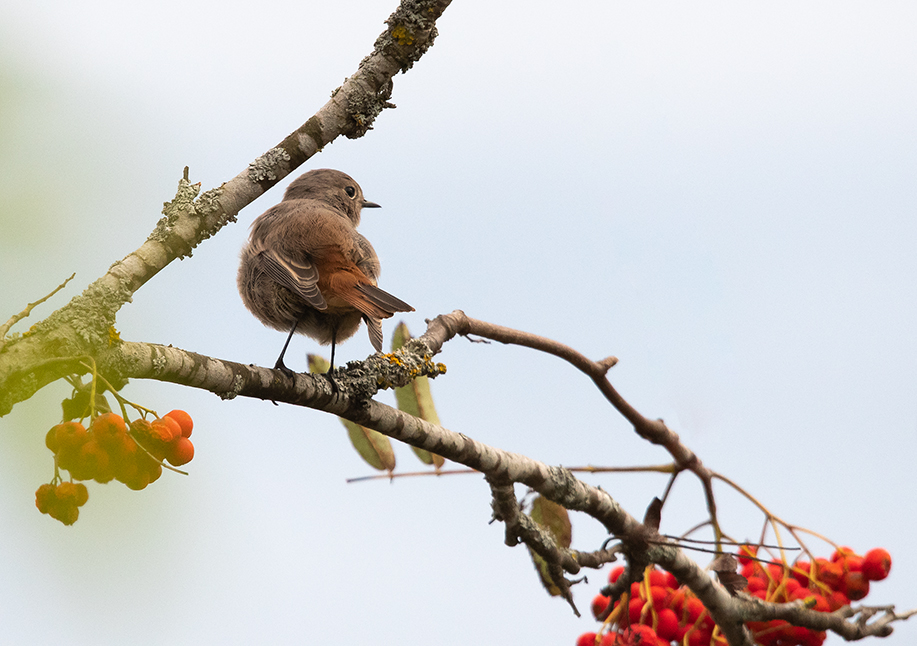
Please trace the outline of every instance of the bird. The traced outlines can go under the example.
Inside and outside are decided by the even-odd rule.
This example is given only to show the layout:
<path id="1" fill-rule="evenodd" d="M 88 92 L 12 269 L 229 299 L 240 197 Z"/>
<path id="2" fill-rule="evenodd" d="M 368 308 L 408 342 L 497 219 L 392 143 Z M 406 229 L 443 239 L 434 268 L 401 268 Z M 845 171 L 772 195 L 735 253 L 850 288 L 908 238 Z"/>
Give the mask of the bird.
<path id="1" fill-rule="evenodd" d="M 253 221 L 249 239 L 242 250 L 236 286 L 247 309 L 267 327 L 289 333 L 274 368 L 291 373 L 282 360 L 294 333 L 304 334 L 324 345 L 331 344 L 331 362 L 327 375 L 333 386 L 334 357 L 336 344 L 352 337 L 362 322 L 366 323 L 369 338 L 375 350 L 381 352 L 383 338 L 381 320 L 400 312 L 414 311 L 413 307 L 378 287 L 380 261 L 370 242 L 357 231 L 363 208 L 380 208 L 379 204 L 365 200 L 360 185 L 346 173 L 332 169 L 317 169 L 306 172 L 289 184 L 280 203 L 269 209 Z"/>

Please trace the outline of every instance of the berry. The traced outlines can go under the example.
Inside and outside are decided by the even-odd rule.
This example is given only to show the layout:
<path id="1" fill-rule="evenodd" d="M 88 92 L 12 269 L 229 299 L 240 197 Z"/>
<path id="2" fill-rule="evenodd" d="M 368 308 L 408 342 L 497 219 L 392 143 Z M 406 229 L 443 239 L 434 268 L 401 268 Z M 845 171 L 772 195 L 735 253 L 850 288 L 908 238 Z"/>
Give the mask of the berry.
<path id="1" fill-rule="evenodd" d="M 832 555 L 830 560 L 833 562 L 837 562 L 850 555 L 856 555 L 852 548 L 844 546 L 839 546 Z"/>
<path id="2" fill-rule="evenodd" d="M 865 554 L 862 571 L 866 578 L 873 581 L 877 581 L 885 579 L 888 575 L 891 567 L 891 555 L 884 549 L 880 548 L 876 548 L 869 551 Z"/>
<path id="3" fill-rule="evenodd" d="M 593 616 L 597 619 L 604 614 L 610 603 L 610 598 L 599 593 L 592 601 L 591 607 Z"/>
<path id="4" fill-rule="evenodd" d="M 683 613 L 686 597 L 685 588 L 680 588 L 675 591 L 670 600 L 670 606 L 679 616 Z"/>
<path id="5" fill-rule="evenodd" d="M 665 586 L 674 591 L 680 587 L 680 585 L 677 579 L 674 575 L 669 572 L 666 572 L 666 581 Z"/>
<path id="6" fill-rule="evenodd" d="M 79 508 L 75 505 L 54 505 L 49 512 L 49 515 L 59 521 L 68 526 L 73 525 L 79 517 Z"/>
<path id="7" fill-rule="evenodd" d="M 650 600 L 653 606 L 657 611 L 657 612 L 667 605 L 669 598 L 669 593 L 665 588 L 654 585 L 650 587 Z"/>
<path id="8" fill-rule="evenodd" d="M 705 609 L 701 601 L 695 597 L 687 598 L 685 605 L 687 616 L 687 623 L 694 624 L 705 610 Z"/>
<path id="9" fill-rule="evenodd" d="M 597 635 L 595 632 L 583 633 L 585 634 L 580 635 L 576 642 L 576 646 L 595 646 Z"/>
<path id="10" fill-rule="evenodd" d="M 818 580 L 833 588 L 838 589 L 843 578 L 843 570 L 841 565 L 836 562 L 829 562 L 822 559 L 816 559 Z"/>
<path id="11" fill-rule="evenodd" d="M 754 563 L 756 562 L 747 557 L 751 556 L 754 557 L 757 555 L 758 547 L 756 546 L 742 545 L 738 551 L 738 559 L 743 566 Z"/>
<path id="12" fill-rule="evenodd" d="M 649 625 L 633 625 L 622 631 L 622 643 L 629 645 L 633 644 L 635 646 L 639 644 L 653 644 L 658 640 L 656 632 Z"/>
<path id="13" fill-rule="evenodd" d="M 664 608 L 658 612 L 658 621 L 656 627 L 656 632 L 659 637 L 666 641 L 672 641 L 677 637 L 679 626 L 677 616 L 672 608 Z"/>
<path id="14" fill-rule="evenodd" d="M 139 467 L 130 477 L 120 480 L 129 488 L 138 491 L 147 487 L 150 483 L 150 475 L 148 470 Z"/>
<path id="15" fill-rule="evenodd" d="M 59 503 L 66 505 L 71 505 L 78 506 L 77 501 L 80 495 L 78 492 L 76 484 L 69 482 L 61 482 L 56 489 L 56 497 Z"/>
<path id="16" fill-rule="evenodd" d="M 766 591 L 768 586 L 767 581 L 761 577 L 756 576 L 748 579 L 747 589 L 749 593 L 753 593 L 760 590 Z"/>
<path id="17" fill-rule="evenodd" d="M 746 578 L 750 578 L 756 576 L 765 577 L 764 570 L 759 562 L 749 562 L 741 567 L 740 574 Z"/>
<path id="18" fill-rule="evenodd" d="M 151 422 L 152 436 L 163 443 L 167 444 L 177 438 L 182 436 L 181 427 L 173 418 L 168 417 L 155 419 Z"/>
<path id="19" fill-rule="evenodd" d="M 158 459 L 163 459 L 165 452 L 165 447 L 172 435 L 170 427 L 164 426 L 154 429 L 151 423 L 142 419 L 138 419 L 130 423 L 130 429 L 134 439 L 144 447 L 150 453 Z M 169 439 L 163 441 L 163 437 Z"/>
<path id="20" fill-rule="evenodd" d="M 829 607 L 832 612 L 842 607 L 849 605 L 850 600 L 845 593 L 839 590 L 835 590 L 828 595 L 827 600 Z"/>
<path id="21" fill-rule="evenodd" d="M 96 417 L 91 424 L 90 429 L 96 441 L 101 445 L 107 448 L 119 443 L 126 434 L 126 425 L 122 417 L 114 413 L 109 412 Z"/>
<path id="22" fill-rule="evenodd" d="M 777 582 L 781 582 L 784 577 L 784 573 L 785 571 L 783 566 L 775 563 L 767 564 L 767 571 L 771 579 Z"/>
<path id="23" fill-rule="evenodd" d="M 88 439 L 88 433 L 84 426 L 78 422 L 65 422 L 55 426 L 55 440 L 59 451 L 68 449 L 73 450 L 79 449 Z"/>
<path id="24" fill-rule="evenodd" d="M 849 572 L 844 575 L 842 589 L 850 600 L 855 601 L 860 600 L 867 596 L 869 592 L 869 580 L 864 576 L 862 572 Z"/>
<path id="25" fill-rule="evenodd" d="M 810 597 L 815 599 L 815 604 L 813 607 L 813 609 L 819 612 L 832 612 L 829 604 L 825 597 L 819 594 L 815 594 Z"/>
<path id="26" fill-rule="evenodd" d="M 687 642 L 688 646 L 707 646 L 710 642 L 712 635 L 712 630 L 701 627 L 696 627 L 694 630 L 687 634 Z"/>
<path id="27" fill-rule="evenodd" d="M 638 598 L 631 598 L 628 605 L 628 608 L 630 624 L 639 624 L 641 621 L 641 617 L 644 610 L 645 600 Z"/>
<path id="28" fill-rule="evenodd" d="M 163 417 L 168 417 L 173 419 L 181 426 L 181 435 L 187 439 L 192 435 L 193 423 L 191 416 L 186 412 L 182 410 L 172 410 Z"/>
<path id="29" fill-rule="evenodd" d="M 153 483 L 161 477 L 163 471 L 163 467 L 160 464 L 153 462 L 151 468 L 150 466 L 148 470 L 149 478 L 149 483 Z"/>
<path id="30" fill-rule="evenodd" d="M 864 562 L 864 558 L 855 554 L 853 555 L 849 555 L 840 561 L 844 572 L 861 572 Z"/>
<path id="31" fill-rule="evenodd" d="M 654 569 L 650 571 L 649 576 L 650 586 L 666 587 L 666 573 L 660 570 Z"/>
<path id="32" fill-rule="evenodd" d="M 81 506 L 85 505 L 88 500 L 89 496 L 87 487 L 81 483 L 75 483 L 76 491 L 76 502 L 77 506 Z"/>
<path id="33" fill-rule="evenodd" d="M 790 598 L 798 591 L 803 588 L 795 578 L 789 578 L 784 580 L 782 584 L 783 594 L 786 599 Z"/>
<path id="34" fill-rule="evenodd" d="M 801 560 L 795 563 L 791 571 L 791 575 L 803 586 L 808 586 L 809 582 L 809 575 L 811 567 L 811 563 L 807 561 Z"/>
<path id="35" fill-rule="evenodd" d="M 80 450 L 75 464 L 69 469 L 73 478 L 80 480 L 88 480 L 96 478 L 99 474 L 104 475 L 111 472 L 109 455 L 98 443 L 94 438 L 86 442 Z"/>
<path id="36" fill-rule="evenodd" d="M 57 452 L 59 448 L 59 444 L 56 433 L 58 427 L 54 426 L 46 434 L 45 441 L 46 447 L 54 453 L 58 453 Z"/>
<path id="37" fill-rule="evenodd" d="M 614 584 L 617 580 L 623 573 L 625 569 L 623 566 L 618 566 L 613 568 L 609 574 L 609 583 Z"/>
<path id="38" fill-rule="evenodd" d="M 180 466 L 192 461 L 194 454 L 194 448 L 192 442 L 186 437 L 180 436 L 166 447 L 166 459 L 174 466 Z"/>
<path id="39" fill-rule="evenodd" d="M 79 457 L 79 449 L 73 449 L 69 448 L 65 449 L 62 448 L 55 456 L 57 466 L 61 469 L 69 471 L 78 463 Z"/>
<path id="40" fill-rule="evenodd" d="M 41 513 L 48 514 L 53 505 L 57 503 L 56 488 L 50 484 L 42 484 L 36 491 L 36 506 Z"/>
<path id="41" fill-rule="evenodd" d="M 138 462 L 139 454 L 141 450 L 133 439 L 128 436 L 120 447 L 113 449 L 110 455 L 110 461 L 115 476 L 120 482 L 125 483 L 130 479 L 136 476 L 139 469 Z"/>

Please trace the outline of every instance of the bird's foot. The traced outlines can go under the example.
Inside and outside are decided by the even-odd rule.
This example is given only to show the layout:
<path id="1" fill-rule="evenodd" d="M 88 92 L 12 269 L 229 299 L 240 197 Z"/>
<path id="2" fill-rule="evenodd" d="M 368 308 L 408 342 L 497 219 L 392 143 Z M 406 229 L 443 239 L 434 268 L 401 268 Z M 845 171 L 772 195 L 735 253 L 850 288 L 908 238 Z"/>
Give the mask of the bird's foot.
<path id="1" fill-rule="evenodd" d="M 284 375 L 291 379 L 295 377 L 296 373 L 291 369 L 284 364 L 281 356 L 275 364 L 273 369 L 281 371 Z M 276 401 L 272 400 L 270 401 L 276 406 L 278 405 Z"/>
<path id="2" fill-rule="evenodd" d="M 329 380 L 333 394 L 339 394 L 341 390 L 339 385 L 335 379 L 333 372 L 333 368 L 328 370 L 325 374 L 326 378 Z"/>
<path id="3" fill-rule="evenodd" d="M 285 365 L 281 357 L 276 362 L 273 369 L 279 370 L 283 373 L 288 377 L 293 378 L 296 374 L 296 372 Z"/>

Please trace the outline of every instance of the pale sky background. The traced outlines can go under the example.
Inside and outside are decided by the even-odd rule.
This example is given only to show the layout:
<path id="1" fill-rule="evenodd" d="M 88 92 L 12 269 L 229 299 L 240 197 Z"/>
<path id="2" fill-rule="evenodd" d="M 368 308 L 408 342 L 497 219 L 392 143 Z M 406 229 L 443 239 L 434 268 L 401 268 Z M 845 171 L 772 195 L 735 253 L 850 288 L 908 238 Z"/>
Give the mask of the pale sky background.
<path id="1" fill-rule="evenodd" d="M 395 80 L 393 103 L 362 140 L 339 140 L 303 166 L 346 170 L 383 209 L 367 212 L 361 229 L 383 258 L 382 287 L 416 306 L 403 320 L 419 335 L 426 319 L 460 307 L 471 316 L 553 337 L 595 358 L 618 356 L 611 380 L 644 415 L 664 418 L 708 465 L 737 480 L 784 519 L 816 530 L 861 552 L 882 545 L 894 555 L 892 576 L 874 587 L 867 601 L 916 608 L 917 319 L 917 4 L 910 2 L 513 2 L 456 0 L 439 22 L 440 38 L 413 70 Z M 582 619 L 540 589 L 526 550 L 503 545 L 503 525 L 489 525 L 491 500 L 480 476 L 417 478 L 346 485 L 344 478 L 369 474 L 335 417 L 254 400 L 222 401 L 210 394 L 168 384 L 132 381 L 123 394 L 160 412 L 183 407 L 194 416 L 196 455 L 187 478 L 168 473 L 143 493 L 95 483 L 77 525 L 68 529 L 36 511 L 33 491 L 52 474 L 43 433 L 59 419 L 65 385 L 53 384 L 0 422 L 0 641 L 12 644 L 569 644 L 594 625 L 588 608 L 608 569 L 575 590 Z M 206 190 L 232 177 L 312 115 L 370 51 L 395 0 L 312 2 L 1 2 L 0 16 L 0 320 L 77 273 L 69 289 L 35 311 L 31 322 L 45 317 L 145 240 L 186 166 Z M 432 384 L 441 419 L 448 428 L 554 465 L 663 463 L 667 455 L 642 443 L 583 376 L 559 361 L 527 350 L 455 340 L 439 355 L 450 371 Z M 284 339 L 249 316 L 235 291 L 236 260 L 252 220 L 280 198 L 289 178 L 240 214 L 240 219 L 146 285 L 118 315 L 124 339 L 163 343 L 235 361 L 272 365 Z M 661 476 L 590 476 L 638 517 L 666 482 Z M 685 476 L 663 514 L 663 530 L 677 534 L 704 519 L 699 487 Z M 731 535 L 754 538 L 762 516 L 720 487 L 721 519 Z M 574 518 L 574 547 L 595 550 L 604 538 L 596 522 Z M 364 331 L 338 349 L 341 361 L 366 358 L 371 348 Z M 299 336 L 286 359 L 301 370 L 317 344 Z M 901 646 L 917 642 L 914 620 L 881 644 Z M 398 470 L 413 471 L 418 464 L 407 447 L 398 446 Z"/>

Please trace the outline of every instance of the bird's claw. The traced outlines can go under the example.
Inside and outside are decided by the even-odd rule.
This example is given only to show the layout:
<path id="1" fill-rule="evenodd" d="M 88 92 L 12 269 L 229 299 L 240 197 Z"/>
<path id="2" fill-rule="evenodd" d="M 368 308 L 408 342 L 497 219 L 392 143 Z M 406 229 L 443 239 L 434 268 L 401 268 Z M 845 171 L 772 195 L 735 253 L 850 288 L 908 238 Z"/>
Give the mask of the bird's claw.
<path id="1" fill-rule="evenodd" d="M 280 357 L 275 364 L 273 369 L 281 371 L 284 375 L 291 378 L 295 377 L 296 372 L 286 366 Z"/>
<path id="2" fill-rule="evenodd" d="M 341 390 L 339 385 L 335 379 L 333 373 L 333 369 L 329 369 L 325 374 L 330 383 L 333 394 L 338 394 Z"/>

